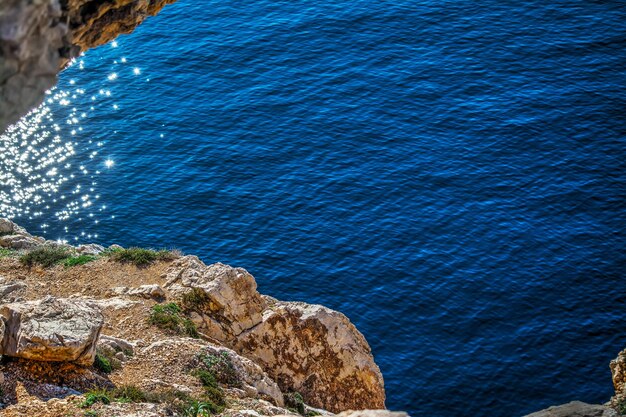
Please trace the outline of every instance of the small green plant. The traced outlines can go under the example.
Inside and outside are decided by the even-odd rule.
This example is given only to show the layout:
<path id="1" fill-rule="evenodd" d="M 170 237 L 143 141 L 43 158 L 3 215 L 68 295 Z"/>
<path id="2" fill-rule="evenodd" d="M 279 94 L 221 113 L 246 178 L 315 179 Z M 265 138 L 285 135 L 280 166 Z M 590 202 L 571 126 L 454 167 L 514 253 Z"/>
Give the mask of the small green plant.
<path id="1" fill-rule="evenodd" d="M 94 389 L 85 393 L 85 400 L 81 403 L 80 408 L 87 408 L 98 402 L 100 402 L 106 405 L 111 403 L 111 397 L 109 392 L 105 389 Z"/>
<path id="2" fill-rule="evenodd" d="M 205 365 L 207 370 L 212 374 L 217 382 L 234 387 L 241 387 L 241 381 L 239 375 L 232 362 L 232 360 L 228 352 L 223 351 L 216 354 L 210 353 L 201 353 L 200 358 L 201 362 Z"/>
<path id="3" fill-rule="evenodd" d="M 112 372 L 113 368 L 110 361 L 105 355 L 98 353 L 97 352 L 94 363 L 93 367 L 102 372 L 107 374 Z"/>
<path id="4" fill-rule="evenodd" d="M 166 250 L 161 250 L 157 251 L 150 249 L 132 247 L 127 249 L 113 249 L 103 252 L 104 255 L 115 261 L 125 263 L 130 263 L 140 267 L 144 267 L 156 261 L 169 261 L 174 260 L 178 255 L 172 251 Z"/>
<path id="5" fill-rule="evenodd" d="M 14 255 L 15 253 L 16 252 L 12 250 L 7 248 L 0 248 L 0 258 L 8 257 Z"/>
<path id="6" fill-rule="evenodd" d="M 30 267 L 37 264 L 45 267 L 49 267 L 59 263 L 72 256 L 68 249 L 59 246 L 43 245 L 32 250 L 23 255 L 19 259 L 23 265 Z"/>
<path id="7" fill-rule="evenodd" d="M 88 410 L 83 413 L 83 417 L 99 417 L 99 413 L 97 411 L 93 410 Z"/>
<path id="8" fill-rule="evenodd" d="M 617 402 L 616 407 L 620 415 L 626 415 L 626 398 L 624 398 Z"/>
<path id="9" fill-rule="evenodd" d="M 225 406 L 226 404 L 224 393 L 222 389 L 219 386 L 213 373 L 210 371 L 204 369 L 200 369 L 194 372 L 196 377 L 198 377 L 204 388 L 206 397 L 213 403 L 218 406 Z"/>
<path id="10" fill-rule="evenodd" d="M 287 393 L 284 397 L 285 399 L 285 404 L 288 408 L 293 410 L 304 416 L 306 413 L 304 402 L 302 395 L 298 392 Z"/>
<path id="11" fill-rule="evenodd" d="M 178 334 L 184 334 L 197 339 L 199 336 L 196 325 L 189 319 L 183 316 L 181 309 L 176 303 L 168 303 L 166 304 L 158 304 L 152 307 L 152 310 L 149 319 L 150 324 L 155 325 L 160 328 L 167 331 Z"/>
<path id="12" fill-rule="evenodd" d="M 80 265 L 84 265 L 97 259 L 97 257 L 96 256 L 88 255 L 80 255 L 78 256 L 69 258 L 64 261 L 64 266 L 67 267 L 72 267 Z"/>
<path id="13" fill-rule="evenodd" d="M 187 312 L 195 312 L 202 313 L 203 307 L 209 304 L 211 300 L 208 294 L 204 290 L 200 288 L 195 287 L 190 291 L 186 292 L 182 297 L 181 304 L 182 309 Z"/>
<path id="14" fill-rule="evenodd" d="M 151 396 L 136 386 L 134 385 L 123 385 L 118 387 L 117 387 L 112 390 L 112 395 L 116 400 L 116 401 L 128 403 L 155 402 L 150 400 L 152 399 Z"/>
<path id="15" fill-rule="evenodd" d="M 192 400 L 185 409 L 183 413 L 184 417 L 207 417 L 214 413 L 217 413 L 221 411 L 220 407 L 208 401 L 204 401 Z"/>

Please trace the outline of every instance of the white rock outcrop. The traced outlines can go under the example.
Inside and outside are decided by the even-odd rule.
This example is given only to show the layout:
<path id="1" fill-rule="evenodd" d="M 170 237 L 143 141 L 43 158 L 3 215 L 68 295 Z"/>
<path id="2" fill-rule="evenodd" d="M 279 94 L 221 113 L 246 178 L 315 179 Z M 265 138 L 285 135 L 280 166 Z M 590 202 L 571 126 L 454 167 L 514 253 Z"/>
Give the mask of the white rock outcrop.
<path id="1" fill-rule="evenodd" d="M 0 354 L 10 356 L 40 361 L 63 362 L 71 362 L 81 365 L 89 366 L 94 363 L 96 344 L 103 325 L 103 317 L 99 309 L 86 302 L 76 300 L 48 297 L 41 300 L 7 304 L 0 307 L 0 333 L 1 337 Z"/>

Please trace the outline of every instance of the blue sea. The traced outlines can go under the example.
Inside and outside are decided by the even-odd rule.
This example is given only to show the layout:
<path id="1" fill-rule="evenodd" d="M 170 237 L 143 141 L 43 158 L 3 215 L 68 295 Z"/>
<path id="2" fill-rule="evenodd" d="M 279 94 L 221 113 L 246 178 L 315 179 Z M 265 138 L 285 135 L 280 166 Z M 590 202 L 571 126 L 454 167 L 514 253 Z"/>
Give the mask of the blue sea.
<path id="1" fill-rule="evenodd" d="M 607 401 L 613 392 L 608 362 L 626 347 L 626 1 L 455 0 L 211 1 L 180 0 L 130 34 L 86 54 L 61 74 L 59 85 L 43 106 L 0 139 L 0 214 L 9 215 L 36 234 L 67 241 L 178 248 L 209 263 L 219 261 L 248 269 L 256 278 L 261 292 L 283 299 L 319 303 L 344 312 L 366 336 L 385 378 L 389 407 L 421 416 L 517 416 L 576 399 L 595 403 Z"/>

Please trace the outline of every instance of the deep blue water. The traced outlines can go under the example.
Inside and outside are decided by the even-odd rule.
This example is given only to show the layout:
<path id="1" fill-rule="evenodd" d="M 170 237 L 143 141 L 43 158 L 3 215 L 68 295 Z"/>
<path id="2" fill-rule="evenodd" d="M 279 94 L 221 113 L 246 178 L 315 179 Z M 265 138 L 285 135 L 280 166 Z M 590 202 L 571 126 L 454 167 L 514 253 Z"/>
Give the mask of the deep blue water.
<path id="1" fill-rule="evenodd" d="M 47 177 L 67 176 L 57 190 L 37 192 L 46 202 L 4 202 L 17 208 L 19 222 L 51 238 L 159 247 L 174 246 L 212 262 L 219 261 L 247 268 L 256 277 L 261 291 L 283 299 L 320 303 L 346 313 L 366 336 L 385 377 L 389 408 L 408 410 L 415 416 L 520 416 L 550 405 L 576 400 L 606 402 L 612 393 L 608 363 L 626 345 L 624 280 L 626 260 L 626 1 L 421 1 L 339 0 L 314 2 L 181 0 L 117 43 L 94 50 L 61 75 L 59 91 L 80 92 L 65 105 L 53 100 L 51 113 L 60 125 L 61 143 L 74 143 L 75 153 Z M 57 213 L 72 198 L 80 202 L 63 221 Z M 67 125 L 69 112 L 81 120 Z"/>

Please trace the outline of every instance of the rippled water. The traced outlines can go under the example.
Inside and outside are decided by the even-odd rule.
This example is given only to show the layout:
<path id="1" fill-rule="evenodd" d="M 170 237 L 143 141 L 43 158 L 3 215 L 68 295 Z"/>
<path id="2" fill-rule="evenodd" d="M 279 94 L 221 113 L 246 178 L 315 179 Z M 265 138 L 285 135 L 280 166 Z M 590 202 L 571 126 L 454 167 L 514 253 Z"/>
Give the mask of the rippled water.
<path id="1" fill-rule="evenodd" d="M 206 262 L 220 261 L 247 268 L 257 277 L 261 291 L 282 298 L 321 303 L 345 312 L 368 338 L 386 379 L 389 407 L 429 416 L 518 416 L 554 404 L 579 399 L 591 402 L 606 401 L 612 392 L 608 362 L 626 345 L 623 328 L 625 244 L 626 44 L 626 3 L 619 1 L 441 1 L 225 2 L 180 0 L 133 34 L 87 54 L 65 72 L 49 104 L 0 140 L 0 211 L 48 238 L 159 247 L 171 245 L 201 256 Z"/>

